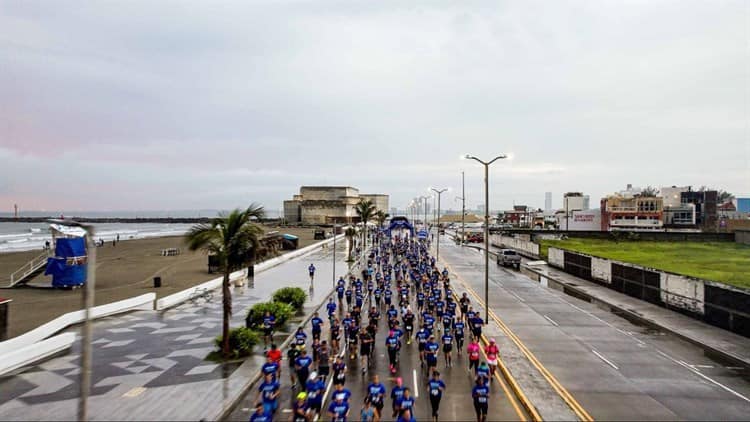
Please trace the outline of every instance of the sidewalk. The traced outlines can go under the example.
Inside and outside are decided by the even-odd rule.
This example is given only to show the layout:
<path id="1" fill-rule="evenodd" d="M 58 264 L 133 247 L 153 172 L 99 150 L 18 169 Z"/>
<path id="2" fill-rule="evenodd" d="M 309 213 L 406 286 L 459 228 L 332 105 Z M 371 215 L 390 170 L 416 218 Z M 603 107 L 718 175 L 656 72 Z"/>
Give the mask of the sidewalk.
<path id="1" fill-rule="evenodd" d="M 733 362 L 738 365 L 750 368 L 750 339 L 704 323 L 698 320 L 623 294 L 586 280 L 578 278 L 545 264 L 531 266 L 524 264 L 522 269 L 531 273 L 538 279 L 542 277 L 546 279 L 546 283 L 551 287 L 570 292 L 575 296 L 593 303 L 600 303 L 611 308 L 625 317 L 641 324 L 664 330 Z"/>
<path id="2" fill-rule="evenodd" d="M 212 302 L 185 303 L 163 312 L 141 311 L 96 321 L 94 326 L 92 390 L 89 405 L 89 418 L 103 420 L 185 420 L 216 419 L 256 374 L 262 358 L 258 357 L 242 362 L 220 364 L 205 360 L 206 355 L 214 350 L 214 338 L 219 334 L 222 316 L 221 299 L 219 294 Z M 76 418 L 79 393 L 79 377 L 80 341 L 76 341 L 68 354 L 44 362 L 15 375 L 0 378 L 0 420 L 72 420 Z M 232 327 L 244 325 L 245 312 L 251 305 L 269 299 L 274 290 L 284 286 L 308 288 L 310 284 L 306 268 L 312 261 L 318 269 L 313 290 L 308 304 L 312 307 L 324 300 L 332 288 L 331 251 L 319 251 L 257 274 L 253 285 L 232 289 L 233 307 Z M 347 270 L 342 250 L 336 267 L 341 275 Z M 66 331 L 78 334 L 80 327 L 74 327 Z"/>

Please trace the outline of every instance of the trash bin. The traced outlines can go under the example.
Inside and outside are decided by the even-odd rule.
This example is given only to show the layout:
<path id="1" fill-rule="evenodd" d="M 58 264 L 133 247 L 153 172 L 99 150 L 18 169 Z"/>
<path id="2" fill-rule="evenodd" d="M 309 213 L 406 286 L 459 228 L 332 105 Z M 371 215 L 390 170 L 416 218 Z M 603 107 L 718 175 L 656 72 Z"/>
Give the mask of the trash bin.
<path id="1" fill-rule="evenodd" d="M 0 341 L 5 341 L 8 337 L 8 327 L 9 307 L 11 299 L 0 298 Z"/>
<path id="2" fill-rule="evenodd" d="M 157 277 L 153 277 L 153 282 L 154 288 L 160 288 L 161 286 L 161 277 L 159 276 L 155 276 Z"/>

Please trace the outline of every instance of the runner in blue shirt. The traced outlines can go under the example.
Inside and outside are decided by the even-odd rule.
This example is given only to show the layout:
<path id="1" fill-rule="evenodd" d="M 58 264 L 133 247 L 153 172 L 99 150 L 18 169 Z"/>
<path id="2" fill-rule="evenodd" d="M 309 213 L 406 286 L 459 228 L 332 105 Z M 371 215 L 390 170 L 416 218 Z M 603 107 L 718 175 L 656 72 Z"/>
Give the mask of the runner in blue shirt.
<path id="1" fill-rule="evenodd" d="M 441 338 L 443 346 L 443 351 L 445 358 L 446 367 L 452 367 L 452 356 L 453 336 L 448 329 L 446 330 Z"/>
<path id="2" fill-rule="evenodd" d="M 263 383 L 260 384 L 258 391 L 262 398 L 263 408 L 264 413 L 271 415 L 275 412 L 278 406 L 277 397 L 278 399 L 280 386 L 279 381 L 274 381 L 272 374 L 266 374 Z"/>
<path id="3" fill-rule="evenodd" d="M 308 406 L 314 412 L 319 415 L 321 411 L 323 396 L 326 386 L 322 378 L 314 372 L 310 375 L 310 378 L 307 382 L 306 386 Z"/>
<path id="4" fill-rule="evenodd" d="M 328 413 L 331 418 L 331 422 L 346 422 L 349 414 L 350 408 L 348 403 L 340 399 L 336 399 L 329 405 L 328 409 Z"/>
<path id="5" fill-rule="evenodd" d="M 312 262 L 308 268 L 309 275 L 311 283 L 312 285 L 313 281 L 315 272 L 316 269 Z"/>
<path id="6" fill-rule="evenodd" d="M 312 336 L 313 340 L 317 339 L 320 340 L 321 332 L 321 327 L 323 323 L 323 320 L 319 317 L 319 313 L 316 311 L 314 314 L 313 318 L 311 319 L 312 331 Z"/>
<path id="7" fill-rule="evenodd" d="M 415 399 L 411 396 L 409 388 L 404 388 L 403 395 L 400 401 L 399 410 L 399 415 L 404 415 L 408 411 L 414 419 L 413 411 L 414 412 Z"/>
<path id="8" fill-rule="evenodd" d="M 438 421 L 438 416 L 440 403 L 443 393 L 446 389 L 446 385 L 443 380 L 440 379 L 440 374 L 438 371 L 434 371 L 430 380 L 428 383 L 428 391 L 430 399 L 432 410 L 432 414 L 433 420 Z"/>
<path id="9" fill-rule="evenodd" d="M 262 367 L 262 372 L 264 376 L 269 374 L 272 375 L 272 380 L 277 381 L 276 377 L 279 370 L 279 364 L 273 361 L 273 357 L 269 356 L 268 355 L 267 360 Z"/>
<path id="10" fill-rule="evenodd" d="M 296 346 L 301 346 L 305 345 L 305 344 L 307 337 L 306 333 L 304 332 L 303 327 L 299 327 L 294 335 L 295 341 Z"/>
<path id="11" fill-rule="evenodd" d="M 384 292 L 384 297 L 385 305 L 388 307 L 390 307 L 392 302 L 392 296 L 393 292 L 391 290 L 389 285 Z"/>
<path id="12" fill-rule="evenodd" d="M 418 344 L 418 348 L 420 360 L 420 366 L 424 365 L 425 351 L 425 347 L 430 335 L 430 333 L 424 325 L 416 334 Z"/>
<path id="13" fill-rule="evenodd" d="M 265 407 L 262 402 L 258 402 L 255 406 L 255 411 L 250 417 L 249 422 L 272 422 L 272 414 L 265 411 Z"/>
<path id="14" fill-rule="evenodd" d="M 266 348 L 271 342 L 276 319 L 271 313 L 270 311 L 266 311 L 262 322 L 264 337 L 264 343 Z"/>
<path id="15" fill-rule="evenodd" d="M 329 320 L 333 318 L 336 310 L 337 306 L 333 299 L 334 298 L 330 298 L 328 303 L 326 306 L 327 311 L 329 319 Z"/>
<path id="16" fill-rule="evenodd" d="M 396 378 L 396 386 L 393 387 L 391 391 L 390 396 L 392 400 L 392 411 L 393 409 L 392 417 L 396 416 L 398 412 L 401 400 L 402 400 L 405 388 L 403 385 L 403 381 L 401 377 Z"/>
<path id="17" fill-rule="evenodd" d="M 384 399 L 386 392 L 386 388 L 383 384 L 379 382 L 379 378 L 377 374 L 373 376 L 372 382 L 368 386 L 368 398 L 375 408 L 376 410 L 377 420 L 381 419 L 382 415 L 382 410 L 384 406 Z"/>
<path id="18" fill-rule="evenodd" d="M 295 368 L 297 373 L 297 377 L 303 387 L 308 378 L 310 373 L 310 368 L 313 362 L 311 357 L 307 355 L 307 351 L 302 348 L 301 355 L 296 358 L 295 363 Z"/>
<path id="19" fill-rule="evenodd" d="M 343 284 L 339 284 L 336 288 L 336 290 L 338 298 L 339 303 L 341 303 L 342 302 L 344 297 L 345 287 Z"/>
<path id="20" fill-rule="evenodd" d="M 332 394 L 333 400 L 337 401 L 337 400 L 341 399 L 343 401 L 348 403 L 349 399 L 350 398 L 352 394 L 350 390 L 346 389 L 343 384 L 337 384 L 335 389 Z"/>
<path id="21" fill-rule="evenodd" d="M 489 396 L 489 389 L 482 378 L 478 378 L 476 381 L 476 385 L 472 388 L 472 395 L 476 414 L 478 422 L 485 422 L 487 419 Z"/>
<path id="22" fill-rule="evenodd" d="M 454 334 L 456 342 L 458 355 L 461 356 L 462 350 L 464 343 L 464 339 L 465 333 L 464 335 L 465 323 L 461 320 L 455 320 L 453 327 Z"/>
<path id="23" fill-rule="evenodd" d="M 437 354 L 438 356 L 440 346 L 435 340 L 434 335 L 430 335 L 429 339 L 425 346 L 426 359 L 428 370 L 428 374 L 432 373 L 432 371 L 436 370 L 437 362 Z"/>

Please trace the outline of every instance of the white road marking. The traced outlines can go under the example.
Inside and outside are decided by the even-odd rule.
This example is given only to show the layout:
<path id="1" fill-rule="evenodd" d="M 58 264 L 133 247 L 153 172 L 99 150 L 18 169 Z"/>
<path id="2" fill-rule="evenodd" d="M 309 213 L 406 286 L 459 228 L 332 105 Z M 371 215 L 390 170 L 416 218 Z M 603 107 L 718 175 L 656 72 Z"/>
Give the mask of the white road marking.
<path id="1" fill-rule="evenodd" d="M 567 303 L 572 307 L 586 314 L 599 321 L 621 333 L 631 337 L 640 345 L 644 345 L 646 344 L 634 336 L 633 332 L 627 332 L 623 330 L 616 327 L 610 323 L 602 319 L 590 312 L 585 310 L 566 300 L 562 299 L 563 301 Z"/>
<path id="2" fill-rule="evenodd" d="M 123 394 L 124 395 L 121 397 L 126 397 L 131 398 L 136 397 L 146 391 L 147 388 L 143 387 L 136 387 Z"/>
<path id="3" fill-rule="evenodd" d="M 596 355 L 602 360 L 610 366 L 616 370 L 619 370 L 619 368 L 613 363 L 607 359 L 602 355 L 598 352 L 596 350 L 592 349 L 592 352 Z"/>
<path id="4" fill-rule="evenodd" d="M 417 374 L 416 369 L 413 369 L 413 375 L 414 385 L 413 383 L 414 390 L 414 394 L 417 399 L 419 396 L 418 384 L 417 379 Z"/>
<path id="5" fill-rule="evenodd" d="M 704 365 L 697 364 L 693 365 L 688 365 L 694 368 L 708 369 L 712 369 L 715 367 L 712 365 Z"/>
<path id="6" fill-rule="evenodd" d="M 282 410 L 282 413 L 292 413 L 292 409 L 291 409 L 286 408 Z"/>
<path id="7" fill-rule="evenodd" d="M 746 402 L 750 402 L 750 398 L 747 397 L 718 382 L 711 378 L 703 374 L 698 371 L 682 361 L 677 360 L 666 354 L 658 350 L 657 351 L 658 353 L 670 360 L 686 368 L 692 372 L 697 375 L 730 393 L 746 401 Z"/>
<path id="8" fill-rule="evenodd" d="M 725 367 L 726 369 L 733 370 L 740 370 L 744 369 L 743 367 L 729 366 Z"/>
<path id="9" fill-rule="evenodd" d="M 508 292 L 516 298 L 521 302 L 525 302 L 525 300 L 513 292 Z"/>
<path id="10" fill-rule="evenodd" d="M 559 324 L 553 320 L 548 316 L 547 315 L 543 315 L 545 319 L 546 319 L 550 322 L 555 326 L 559 326 Z"/>

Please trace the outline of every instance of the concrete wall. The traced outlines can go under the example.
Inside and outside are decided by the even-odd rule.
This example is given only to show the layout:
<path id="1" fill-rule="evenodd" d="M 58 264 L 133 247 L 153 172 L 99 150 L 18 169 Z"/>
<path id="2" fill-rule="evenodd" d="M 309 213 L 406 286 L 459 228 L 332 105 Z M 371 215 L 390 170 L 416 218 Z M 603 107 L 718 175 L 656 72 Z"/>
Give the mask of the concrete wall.
<path id="1" fill-rule="evenodd" d="M 511 248 L 521 251 L 534 256 L 539 256 L 539 245 L 523 238 L 495 235 L 490 235 L 490 244 L 497 246 Z"/>
<path id="2" fill-rule="evenodd" d="M 304 201 L 301 208 L 301 221 L 305 224 L 327 224 L 326 217 L 346 217 L 350 215 L 347 212 L 350 207 L 336 201 Z"/>
<path id="3" fill-rule="evenodd" d="M 554 248 L 548 248 L 549 264 L 576 276 L 594 281 L 619 292 L 654 304 L 681 312 L 715 326 L 720 327 L 750 338 L 750 290 L 737 288 L 722 283 L 695 278 L 622 262 L 595 257 L 580 253 Z"/>
<path id="4" fill-rule="evenodd" d="M 667 305 L 701 314 L 705 314 L 704 299 L 704 284 L 702 280 L 687 277 L 675 274 L 660 272 L 661 299 Z"/>
<path id="5" fill-rule="evenodd" d="M 750 245 L 750 230 L 736 230 L 734 234 L 735 234 L 735 242 L 743 244 Z"/>
<path id="6" fill-rule="evenodd" d="M 287 200 L 283 202 L 284 213 L 284 217 L 288 223 L 296 223 L 301 221 L 301 201 L 291 200 Z"/>
<path id="7" fill-rule="evenodd" d="M 384 212 L 389 212 L 389 196 L 382 194 L 360 194 L 361 198 L 372 201 L 375 206 L 377 210 L 381 210 Z"/>
<path id="8" fill-rule="evenodd" d="M 592 277 L 596 279 L 610 284 L 612 280 L 611 275 L 611 268 L 610 261 L 608 260 L 595 257 L 592 257 L 591 262 L 591 271 Z"/>
<path id="9" fill-rule="evenodd" d="M 550 265 L 560 268 L 564 268 L 564 251 L 561 249 L 549 247 L 548 250 L 548 261 Z"/>

